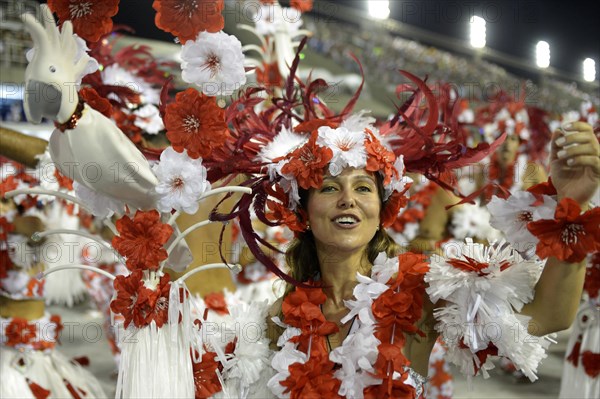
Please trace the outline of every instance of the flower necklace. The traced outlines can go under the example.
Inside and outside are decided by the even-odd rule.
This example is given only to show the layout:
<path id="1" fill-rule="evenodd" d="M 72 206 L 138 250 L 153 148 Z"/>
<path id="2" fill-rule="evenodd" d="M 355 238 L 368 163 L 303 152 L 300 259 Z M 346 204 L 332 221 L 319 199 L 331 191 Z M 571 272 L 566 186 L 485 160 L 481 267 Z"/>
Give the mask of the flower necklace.
<path id="1" fill-rule="evenodd" d="M 268 384 L 273 393 L 279 397 L 298 398 L 308 396 L 335 398 L 373 397 L 382 398 L 414 398 L 420 396 L 424 379 L 408 367 L 411 362 L 401 353 L 406 340 L 404 333 L 421 333 L 415 324 L 421 316 L 424 292 L 423 277 L 429 268 L 423 255 L 407 253 L 395 258 L 389 258 L 382 252 L 375 260 L 370 278 L 357 273 L 358 284 L 354 290 L 354 299 L 344 302 L 350 311 L 341 321 L 345 323 L 354 318 L 356 324 L 341 345 L 328 354 L 327 347 L 327 336 L 338 331 L 337 325 L 326 320 L 320 307 L 327 299 L 321 288 L 297 288 L 285 298 L 282 304 L 283 322 L 275 317 L 275 322 L 286 329 L 277 343 L 282 349 L 275 354 L 271 364 L 277 372 Z"/>

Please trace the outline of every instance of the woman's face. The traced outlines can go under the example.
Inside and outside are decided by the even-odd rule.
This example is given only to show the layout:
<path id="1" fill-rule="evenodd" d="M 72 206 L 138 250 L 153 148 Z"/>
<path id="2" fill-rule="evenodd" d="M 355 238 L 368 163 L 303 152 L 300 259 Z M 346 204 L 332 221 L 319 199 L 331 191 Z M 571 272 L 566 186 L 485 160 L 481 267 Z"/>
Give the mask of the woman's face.
<path id="1" fill-rule="evenodd" d="M 506 138 L 502 145 L 498 148 L 498 160 L 502 166 L 507 166 L 512 164 L 515 160 L 519 147 L 520 143 L 520 139 L 518 135 L 514 134 L 509 134 Z"/>
<path id="2" fill-rule="evenodd" d="M 379 227 L 380 221 L 381 200 L 379 196 L 376 177 L 362 169 L 347 168 L 338 176 L 325 175 L 321 189 L 310 189 L 307 206 L 308 220 L 319 251 L 324 251 L 328 254 L 357 252 L 362 254 Z"/>

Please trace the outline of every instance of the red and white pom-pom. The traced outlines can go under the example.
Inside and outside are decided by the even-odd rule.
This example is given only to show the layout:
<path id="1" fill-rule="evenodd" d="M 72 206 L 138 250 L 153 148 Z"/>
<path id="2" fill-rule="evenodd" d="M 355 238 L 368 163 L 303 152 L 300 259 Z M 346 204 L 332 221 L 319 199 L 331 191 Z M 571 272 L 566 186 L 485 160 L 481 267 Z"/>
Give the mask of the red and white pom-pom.
<path id="1" fill-rule="evenodd" d="M 532 380 L 538 379 L 535 374 L 539 362 L 545 357 L 545 349 L 549 343 L 544 339 L 527 335 L 528 318 L 514 313 L 533 298 L 533 289 L 541 271 L 541 262 L 534 260 L 524 260 L 516 251 L 503 241 L 492 246 L 478 245 L 467 238 L 466 243 L 451 243 L 446 246 L 448 257 L 434 256 L 425 279 L 429 284 L 427 290 L 433 304 L 443 298 L 448 305 L 435 311 L 434 315 L 439 322 L 435 327 L 442 335 L 448 347 L 448 359 L 458 365 L 462 372 L 469 376 L 477 375 L 481 371 L 484 377 L 488 377 L 487 370 L 493 367 L 487 356 L 496 355 L 507 357 Z"/>

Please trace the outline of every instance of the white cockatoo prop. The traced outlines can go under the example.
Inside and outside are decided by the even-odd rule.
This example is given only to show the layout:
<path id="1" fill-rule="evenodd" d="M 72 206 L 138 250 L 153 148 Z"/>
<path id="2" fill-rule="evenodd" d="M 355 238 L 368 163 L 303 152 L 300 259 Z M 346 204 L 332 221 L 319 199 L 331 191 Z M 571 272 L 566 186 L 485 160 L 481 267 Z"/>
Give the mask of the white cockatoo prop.
<path id="1" fill-rule="evenodd" d="M 77 182 L 100 194 L 120 200 L 132 208 L 150 209 L 155 207 L 156 199 L 153 193 L 158 182 L 144 156 L 116 125 L 113 121 L 85 104 L 79 118 L 73 126 L 62 131 L 58 128 L 52 133 L 49 144 L 50 154 L 60 172 Z M 79 102 L 77 82 L 85 71 L 90 58 L 85 52 L 79 54 L 76 38 L 70 21 L 65 21 L 60 32 L 56 25 L 52 14 L 46 5 L 40 5 L 43 26 L 32 14 L 23 14 L 22 19 L 26 29 L 31 35 L 34 45 L 33 56 L 25 71 L 25 83 L 24 110 L 29 121 L 38 124 L 44 116 L 61 124 L 75 120 Z"/>
<path id="2" fill-rule="evenodd" d="M 155 188 L 159 182 L 145 157 L 116 125 L 113 121 L 86 104 L 80 103 L 78 93 L 79 82 L 88 69 L 88 63 L 94 60 L 78 44 L 79 38 L 74 34 L 71 21 L 65 21 L 60 32 L 47 5 L 40 5 L 41 24 L 32 14 L 23 14 L 22 20 L 33 41 L 33 54 L 25 72 L 25 84 L 24 107 L 27 118 L 32 123 L 40 123 L 43 116 L 64 126 L 54 130 L 49 141 L 49 150 L 52 160 L 61 173 L 100 196 L 128 206 L 130 210 L 139 209 L 146 210 L 156 208 L 158 199 Z M 181 271 L 192 262 L 192 256 L 186 241 L 181 240 L 169 261 L 169 266 L 176 271 Z"/>

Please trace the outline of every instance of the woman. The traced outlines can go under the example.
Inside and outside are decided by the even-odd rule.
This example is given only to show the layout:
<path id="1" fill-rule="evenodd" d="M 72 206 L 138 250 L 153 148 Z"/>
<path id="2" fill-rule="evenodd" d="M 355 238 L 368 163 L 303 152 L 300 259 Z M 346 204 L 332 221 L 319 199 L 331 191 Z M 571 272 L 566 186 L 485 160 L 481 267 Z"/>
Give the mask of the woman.
<path id="1" fill-rule="evenodd" d="M 358 387 L 349 382 L 347 372 L 339 372 L 352 357 L 347 351 L 337 350 L 344 340 L 350 342 L 360 329 L 353 310 L 353 297 L 363 295 L 354 288 L 364 282 L 364 277 L 358 278 L 357 273 L 367 277 L 375 271 L 373 265 L 380 251 L 390 256 L 397 254 L 397 247 L 382 227 L 382 213 L 385 209 L 385 175 L 368 167 L 350 167 L 345 163 L 341 173 L 333 175 L 324 164 L 325 172 L 321 184 L 301 192 L 297 213 L 306 215 L 306 230 L 299 234 L 286 253 L 291 274 L 297 281 L 321 287 L 324 298 L 311 301 L 310 295 L 318 296 L 319 288 L 288 287 L 286 295 L 271 308 L 271 316 L 283 316 L 276 323 L 289 329 L 280 337 L 281 329 L 270 329 L 272 342 L 278 342 L 284 352 L 292 344 L 297 348 L 288 351 L 287 362 L 282 366 L 282 357 L 274 359 L 273 365 L 280 373 L 269 382 L 274 393 L 283 394 L 287 390 L 300 396 L 316 388 L 315 378 L 328 378 L 329 386 L 341 395 L 354 396 Z M 555 132 L 553 139 L 551 162 L 551 176 L 559 199 L 567 197 L 574 199 L 584 210 L 597 187 L 600 174 L 599 146 L 590 125 L 578 122 L 567 127 L 566 132 Z M 531 317 L 527 330 L 531 335 L 540 336 L 569 327 L 577 310 L 585 272 L 585 262 L 567 262 L 549 256 L 545 269 L 536 285 L 533 300 L 524 306 L 520 313 Z M 401 354 L 396 354 L 396 358 L 406 357 L 409 362 L 403 364 L 426 376 L 428 359 L 437 335 L 433 309 L 444 306 L 444 302 L 432 303 L 426 294 L 418 302 L 423 302 L 422 315 L 413 325 L 426 334 L 419 336 L 406 327 Z M 379 382 L 363 380 L 364 395 L 373 394 L 385 384 L 384 391 L 396 398 L 397 383 L 378 376 Z M 298 365 L 310 363 L 311 357 L 320 356 L 318 345 L 325 345 L 329 359 L 319 362 L 321 377 L 312 376 L 317 365 L 311 365 L 313 370 L 299 370 Z M 394 355 L 382 353 L 385 348 L 393 354 L 392 347 L 384 348 L 379 345 L 379 355 L 371 354 L 371 364 L 363 366 L 363 370 L 372 369 L 376 376 L 380 368 L 377 363 L 388 355 L 394 363 Z M 406 271 L 402 263 L 419 263 L 407 254 L 400 257 L 400 273 L 424 276 L 416 268 Z M 313 332 L 307 350 L 304 346 L 303 336 L 307 321 L 314 332 L 314 327 L 323 328 L 323 333 Z M 300 296 L 287 300 L 297 291 L 309 293 L 304 305 L 296 306 Z M 312 314 L 306 309 L 304 317 L 296 317 L 311 304 L 319 304 Z M 417 395 L 420 391 L 416 378 L 409 380 L 407 376 L 403 381 L 415 386 Z M 309 377 L 302 380 L 305 387 L 298 387 L 301 373 Z M 371 308 L 377 320 L 377 303 Z M 400 291 L 411 284 L 399 283 Z M 421 313 L 408 307 L 407 312 Z M 381 330 L 381 325 L 375 325 L 375 331 Z M 387 283 L 395 284 L 393 276 Z M 323 316 L 318 324 L 313 322 Z M 368 155 L 365 166 L 370 164 Z M 392 306 L 399 305 L 392 300 Z"/>

